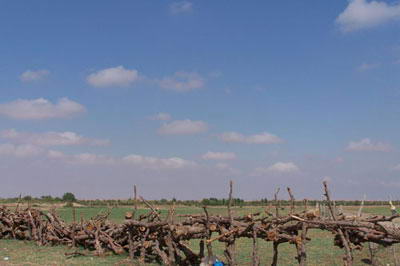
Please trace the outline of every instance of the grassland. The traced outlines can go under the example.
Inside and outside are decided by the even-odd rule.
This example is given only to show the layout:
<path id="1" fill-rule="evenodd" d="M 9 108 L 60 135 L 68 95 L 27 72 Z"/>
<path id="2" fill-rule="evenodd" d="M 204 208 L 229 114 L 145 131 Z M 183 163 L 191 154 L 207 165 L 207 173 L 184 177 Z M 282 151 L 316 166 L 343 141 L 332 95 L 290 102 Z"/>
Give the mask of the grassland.
<path id="1" fill-rule="evenodd" d="M 0 240 L 0 265 L 135 265 L 135 262 L 130 262 L 126 255 L 120 255 L 118 256 L 110 254 L 104 257 L 86 256 L 67 258 L 64 254 L 72 251 L 67 247 L 62 246 L 50 247 L 40 247 L 31 242 L 27 242 L 14 240 Z M 324 232 L 317 230 L 310 232 L 311 241 L 307 245 L 307 252 L 309 265 L 342 265 L 342 258 L 343 250 L 333 246 L 332 235 L 328 232 Z M 242 239 L 237 242 L 237 258 L 240 265 L 250 265 L 251 259 L 251 241 L 248 239 Z M 280 244 L 279 265 L 298 265 L 294 259 L 296 251 L 294 246 L 289 244 Z M 393 252 L 400 252 L 400 246 L 385 248 L 379 248 L 377 254 L 379 265 L 395 265 Z M 259 240 L 259 252 L 262 265 L 269 265 L 272 259 L 272 243 Z M 106 212 L 108 207 L 84 207 L 80 208 L 76 208 L 76 215 L 77 219 L 83 218 L 87 219 L 94 216 L 100 212 Z M 355 252 L 355 265 L 367 265 L 369 257 L 368 245 L 361 250 Z M 113 208 L 109 217 L 113 222 L 119 223 L 123 221 L 125 212 L 132 209 L 125 207 Z M 390 215 L 388 207 L 364 207 L 363 213 Z M 242 215 L 259 211 L 263 211 L 263 207 L 246 207 L 240 208 L 233 208 L 235 215 Z M 179 207 L 175 210 L 177 214 L 191 214 L 202 213 L 201 208 L 193 207 Z M 60 216 L 67 221 L 72 221 L 72 209 L 63 207 L 57 210 Z M 226 208 L 218 207 L 209 208 L 210 214 L 217 215 L 226 215 Z M 213 246 L 216 254 L 222 257 L 222 243 L 214 243 Z M 357 210 L 357 207 L 346 207 L 345 212 L 353 212 Z M 193 247 L 197 247 L 198 242 L 194 241 L 190 243 Z M 161 209 L 162 214 L 166 214 L 168 209 Z M 144 209 L 139 209 L 140 214 L 147 211 Z"/>

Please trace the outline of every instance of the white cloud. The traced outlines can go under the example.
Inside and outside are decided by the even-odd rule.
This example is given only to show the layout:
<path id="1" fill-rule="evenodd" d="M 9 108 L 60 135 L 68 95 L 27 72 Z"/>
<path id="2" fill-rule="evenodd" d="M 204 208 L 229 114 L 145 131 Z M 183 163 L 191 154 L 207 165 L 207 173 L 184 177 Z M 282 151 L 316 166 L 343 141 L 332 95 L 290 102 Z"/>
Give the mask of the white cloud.
<path id="1" fill-rule="evenodd" d="M 218 163 L 214 166 L 218 169 L 219 169 L 223 170 L 228 169 L 230 168 L 229 164 L 225 163 Z"/>
<path id="2" fill-rule="evenodd" d="M 163 78 L 159 83 L 160 87 L 170 90 L 178 92 L 186 92 L 191 91 L 197 89 L 203 88 L 205 84 L 205 80 L 197 73 L 193 72 L 189 72 L 179 71 L 180 72 L 176 72 L 173 76 Z"/>
<path id="3" fill-rule="evenodd" d="M 222 171 L 226 174 L 233 175 L 237 175 L 241 174 L 241 171 L 238 169 L 231 167 L 229 164 L 225 163 L 217 163 L 215 166 L 216 169 Z"/>
<path id="4" fill-rule="evenodd" d="M 63 162 L 75 164 L 90 165 L 111 165 L 120 166 L 124 165 L 128 166 L 132 166 L 145 169 L 159 170 L 168 169 L 178 169 L 196 166 L 196 163 L 188 160 L 183 159 L 178 157 L 162 158 L 148 156 L 144 156 L 135 154 L 131 154 L 124 157 L 115 157 L 90 153 L 84 153 L 72 155 L 67 155 L 59 151 L 51 150 L 46 152 L 49 159 L 59 160 Z"/>
<path id="5" fill-rule="evenodd" d="M 63 153 L 59 151 L 54 150 L 51 150 L 47 151 L 47 157 L 53 159 L 62 159 L 66 157 L 67 156 Z"/>
<path id="6" fill-rule="evenodd" d="M 187 119 L 185 120 L 176 120 L 169 123 L 166 123 L 159 128 L 158 133 L 164 135 L 185 135 L 196 134 L 204 132 L 208 130 L 208 126 L 205 122 L 201 121 L 194 121 Z"/>
<path id="7" fill-rule="evenodd" d="M 19 132 L 14 129 L 8 129 L 0 132 L 0 138 L 7 139 L 13 142 L 20 143 L 37 145 L 38 146 L 64 146 L 79 145 L 83 145 L 102 146 L 107 145 L 111 142 L 109 140 L 97 139 L 93 139 L 84 137 L 73 132 L 53 132 L 37 133 L 23 132 Z"/>
<path id="8" fill-rule="evenodd" d="M 257 134 L 246 136 L 242 134 L 235 132 L 225 132 L 220 135 L 220 139 L 225 142 L 236 142 L 240 143 L 257 144 L 271 144 L 282 143 L 283 141 L 282 139 L 277 136 L 274 135 L 267 132 L 263 132 L 259 134 Z"/>
<path id="9" fill-rule="evenodd" d="M 18 159 L 33 158 L 44 160 L 46 161 L 50 159 L 53 162 L 58 162 L 77 165 L 98 166 L 103 166 L 132 167 L 138 169 L 162 170 L 190 168 L 198 165 L 194 162 L 177 157 L 163 158 L 133 154 L 128 155 L 124 157 L 118 157 L 92 153 L 82 153 L 69 155 L 57 150 L 46 149 L 45 147 L 29 144 L 23 144 L 19 145 L 10 143 L 0 144 L 0 155 L 8 158 L 12 157 Z"/>
<path id="10" fill-rule="evenodd" d="M 340 157 L 336 157 L 333 161 L 335 163 L 343 163 L 345 161 L 342 157 L 338 156 Z"/>
<path id="11" fill-rule="evenodd" d="M 7 156 L 22 158 L 36 156 L 44 152 L 45 151 L 41 148 L 33 145 L 27 144 L 21 145 L 17 145 L 6 143 L 4 144 L 0 144 L 0 155 Z"/>
<path id="12" fill-rule="evenodd" d="M 13 119 L 30 120 L 35 120 L 57 118 L 68 118 L 84 112 L 86 111 L 84 106 L 76 102 L 72 101 L 67 98 L 63 98 L 59 99 L 57 103 L 51 103 L 50 101 L 43 98 L 36 99 L 19 99 L 11 102 L 5 103 L 0 104 L 0 115 L 2 115 Z"/>
<path id="13" fill-rule="evenodd" d="M 138 71 L 134 69 L 130 70 L 131 69 L 126 69 L 122 66 L 118 66 L 116 67 L 104 69 L 94 73 L 90 74 L 87 78 L 87 82 L 91 85 L 95 87 L 110 87 L 114 86 L 121 87 L 128 86 L 139 80 L 140 78 Z"/>
<path id="14" fill-rule="evenodd" d="M 82 153 L 80 154 L 74 155 L 71 157 L 69 157 L 70 162 L 75 163 L 83 164 L 96 165 L 100 164 L 103 165 L 112 164 L 116 163 L 115 159 L 111 157 L 103 155 L 99 155 L 90 153 Z"/>
<path id="15" fill-rule="evenodd" d="M 0 144 L 0 156 L 14 157 L 19 159 L 28 158 L 34 157 L 44 159 L 50 159 L 66 163 L 81 164 L 94 165 L 92 164 L 102 165 L 114 163 L 117 161 L 112 157 L 88 153 L 84 153 L 72 155 L 68 155 L 62 152 L 54 150 L 47 150 L 39 146 L 28 144 L 16 145 L 8 143 Z"/>
<path id="16" fill-rule="evenodd" d="M 276 172 L 288 173 L 289 172 L 298 172 L 299 170 L 298 166 L 291 162 L 278 162 L 267 168 L 271 171 Z"/>
<path id="17" fill-rule="evenodd" d="M 178 169 L 186 167 L 194 166 L 196 165 L 194 162 L 188 161 L 178 157 L 164 158 L 151 157 L 133 154 L 125 157 L 123 159 L 124 162 L 130 164 L 145 168 L 158 169 L 165 169 L 163 168 L 172 169 Z"/>
<path id="18" fill-rule="evenodd" d="M 343 32 L 347 32 L 369 28 L 383 24 L 393 20 L 400 19 L 400 3 L 392 4 L 387 4 L 386 2 L 380 1 L 355 0 L 351 0 L 349 4 L 343 12 L 337 17 L 336 22 L 340 27 Z"/>
<path id="19" fill-rule="evenodd" d="M 203 155 L 202 158 L 205 160 L 232 160 L 236 158 L 236 154 L 232 152 L 213 152 L 209 151 Z"/>
<path id="20" fill-rule="evenodd" d="M 268 167 L 259 167 L 254 170 L 253 175 L 260 176 L 269 174 L 274 173 L 286 174 L 289 173 L 296 173 L 300 172 L 300 171 L 299 167 L 292 162 L 278 162 Z"/>
<path id="21" fill-rule="evenodd" d="M 397 165 L 392 168 L 392 169 L 396 171 L 400 171 L 400 164 Z"/>
<path id="22" fill-rule="evenodd" d="M 387 152 L 391 150 L 392 149 L 390 145 L 385 143 L 379 142 L 372 142 L 369 138 L 365 138 L 361 140 L 357 142 L 358 141 L 351 141 L 348 145 L 346 149 L 346 150 L 351 151 L 370 151 Z"/>
<path id="23" fill-rule="evenodd" d="M 47 70 L 35 70 L 37 71 L 32 70 L 28 70 L 26 71 L 20 75 L 20 80 L 24 82 L 39 81 L 44 79 L 51 73 Z"/>
<path id="24" fill-rule="evenodd" d="M 71 155 L 64 154 L 64 153 L 59 151 L 53 150 L 48 150 L 46 156 L 49 159 L 51 159 L 55 161 L 58 161 L 71 164 L 86 165 L 113 165 L 117 164 L 118 160 L 118 159 L 115 158 L 110 156 L 94 154 L 95 153 L 83 153 Z"/>
<path id="25" fill-rule="evenodd" d="M 362 64 L 358 67 L 357 68 L 358 71 L 361 72 L 367 71 L 379 67 L 379 64 L 375 63 L 364 63 Z"/>
<path id="26" fill-rule="evenodd" d="M 166 113 L 159 113 L 157 114 L 156 114 L 150 117 L 150 119 L 154 120 L 158 120 L 165 121 L 170 120 L 172 118 L 170 114 Z"/>
<path id="27" fill-rule="evenodd" d="M 191 12 L 193 8 L 193 4 L 191 2 L 187 1 L 180 1 L 178 2 L 173 2 L 170 6 L 170 12 L 175 15 L 177 14 Z"/>

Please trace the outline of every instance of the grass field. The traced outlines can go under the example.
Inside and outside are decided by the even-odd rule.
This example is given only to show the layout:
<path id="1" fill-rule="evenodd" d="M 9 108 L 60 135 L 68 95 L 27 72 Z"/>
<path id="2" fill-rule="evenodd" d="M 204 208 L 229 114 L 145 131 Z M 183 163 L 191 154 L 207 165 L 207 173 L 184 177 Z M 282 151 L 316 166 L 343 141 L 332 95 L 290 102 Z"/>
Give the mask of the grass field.
<path id="1" fill-rule="evenodd" d="M 72 258 L 67 258 L 64 254 L 72 251 L 67 247 L 62 246 L 50 247 L 41 247 L 31 242 L 12 240 L 0 240 L 0 265 L 135 265 L 135 262 L 129 261 L 126 255 L 120 255 L 118 256 L 110 254 L 103 257 L 87 256 L 83 256 Z M 333 245 L 332 235 L 328 232 L 323 232 L 319 230 L 315 230 L 308 233 L 312 240 L 307 245 L 308 265 L 342 265 L 342 259 L 343 251 Z M 251 253 L 252 249 L 251 240 L 247 239 L 240 239 L 237 243 L 237 259 L 240 265 L 250 265 L 251 261 Z M 286 243 L 279 246 L 279 265 L 297 265 L 295 258 L 296 250 L 294 245 Z M 393 252 L 400 252 L 400 246 L 385 248 L 378 248 L 377 258 L 380 265 L 395 265 L 394 260 Z M 270 242 L 259 240 L 259 254 L 261 258 L 261 265 L 269 265 L 272 260 L 272 246 Z M 100 212 L 108 211 L 106 207 L 84 207 L 80 208 L 76 208 L 76 216 L 78 220 L 81 217 L 86 219 L 94 216 Z M 118 208 L 113 208 L 109 217 L 113 222 L 119 223 L 123 221 L 125 212 L 131 210 L 131 208 L 120 207 Z M 363 250 L 355 252 L 355 265 L 367 265 L 369 255 L 368 246 L 364 246 Z M 363 213 L 391 215 L 388 207 L 364 207 Z M 244 207 L 242 208 L 233 208 L 235 215 L 242 215 L 259 211 L 263 211 L 263 207 Z M 202 213 L 202 209 L 195 207 L 179 207 L 175 210 L 177 214 L 191 214 Z M 64 220 L 68 221 L 72 221 L 72 208 L 59 208 L 57 211 Z M 209 208 L 209 213 L 215 215 L 226 215 L 226 208 L 218 207 L 213 208 Z M 214 242 L 213 246 L 216 254 L 223 258 L 222 252 L 223 248 L 221 243 Z M 344 209 L 347 212 L 357 211 L 358 207 L 349 207 Z M 194 247 L 198 247 L 198 242 L 194 241 L 190 244 Z M 162 208 L 162 214 L 166 214 L 168 210 Z M 139 209 L 141 214 L 147 211 L 143 209 Z"/>

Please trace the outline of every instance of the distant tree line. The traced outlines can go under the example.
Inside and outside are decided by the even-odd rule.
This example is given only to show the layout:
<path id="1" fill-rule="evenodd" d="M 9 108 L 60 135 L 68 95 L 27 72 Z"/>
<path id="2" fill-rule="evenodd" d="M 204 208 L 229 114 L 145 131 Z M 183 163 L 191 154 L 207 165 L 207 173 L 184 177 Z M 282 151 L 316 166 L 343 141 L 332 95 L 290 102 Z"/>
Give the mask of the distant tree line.
<path id="1" fill-rule="evenodd" d="M 88 206 L 134 206 L 134 199 L 113 199 L 105 200 L 101 199 L 89 200 L 80 200 L 76 198 L 74 194 L 70 192 L 65 192 L 62 197 L 54 197 L 50 195 L 47 195 L 39 197 L 34 197 L 27 195 L 22 197 L 8 198 L 0 198 L 0 204 L 20 202 L 41 203 L 47 203 L 51 204 L 56 203 L 70 203 L 74 202 Z M 175 198 L 170 199 L 150 200 L 148 201 L 154 205 L 170 205 L 172 204 L 188 206 L 196 206 L 200 207 L 205 206 L 225 206 L 229 203 L 227 198 L 218 198 L 212 197 L 210 198 L 205 198 L 201 200 L 178 200 Z M 232 198 L 232 206 L 237 206 L 241 207 L 246 206 L 263 206 L 274 205 L 276 201 L 265 198 L 258 200 L 245 201 L 244 199 L 236 198 Z M 362 201 L 360 200 L 336 200 L 335 202 L 337 206 L 359 206 Z M 364 201 L 364 205 L 369 206 L 388 205 L 388 201 Z M 307 202 L 308 206 L 315 206 L 317 203 L 324 204 L 325 200 L 308 200 Z M 280 206 L 288 206 L 292 203 L 288 200 L 283 199 L 278 201 Z M 304 200 L 295 200 L 295 206 L 304 206 Z M 393 201 L 393 204 L 399 205 L 400 201 Z"/>
<path id="2" fill-rule="evenodd" d="M 62 197 L 54 197 L 50 195 L 47 195 L 39 197 L 33 197 L 29 195 L 11 198 L 0 198 L 0 204 L 2 204 L 20 202 L 25 203 L 23 202 L 40 203 L 51 203 L 72 202 L 76 202 L 77 200 L 74 194 L 70 192 L 65 192 Z"/>

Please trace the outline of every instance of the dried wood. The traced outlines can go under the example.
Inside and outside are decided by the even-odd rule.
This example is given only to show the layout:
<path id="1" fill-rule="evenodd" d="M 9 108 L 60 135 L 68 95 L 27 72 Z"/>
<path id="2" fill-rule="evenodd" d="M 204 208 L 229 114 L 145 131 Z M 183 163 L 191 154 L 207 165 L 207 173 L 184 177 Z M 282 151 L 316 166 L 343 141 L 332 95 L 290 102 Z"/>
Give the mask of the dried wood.
<path id="1" fill-rule="evenodd" d="M 145 215 L 149 220 L 131 217 L 120 224 L 115 224 L 108 221 L 109 211 L 87 220 L 81 218 L 80 222 L 65 223 L 57 214 L 54 209 L 47 212 L 32 208 L 11 210 L 5 207 L 0 207 L 0 239 L 34 240 L 38 245 L 67 245 L 85 248 L 100 256 L 110 252 L 117 254 L 128 252 L 131 259 L 137 259 L 142 262 L 156 262 L 168 265 L 198 265 L 204 257 L 206 248 L 208 256 L 219 255 L 213 254 L 212 242 L 217 241 L 225 244 L 226 263 L 232 265 L 236 264 L 234 246 L 237 239 L 246 238 L 252 240 L 252 245 L 251 265 L 259 265 L 258 241 L 273 241 L 273 257 L 271 265 L 278 265 L 278 248 L 280 243 L 289 243 L 295 246 L 297 253 L 296 259 L 300 265 L 307 265 L 306 243 L 312 240 L 306 236 L 310 230 L 324 230 L 334 233 L 334 243 L 345 251 L 344 261 L 345 265 L 352 265 L 351 247 L 358 248 L 365 243 L 374 243 L 378 245 L 391 246 L 400 242 L 400 235 L 394 226 L 391 226 L 393 219 L 400 217 L 398 213 L 388 216 L 377 215 L 368 217 L 347 217 L 343 215 L 336 215 L 327 185 L 324 184 L 325 194 L 331 217 L 325 218 L 321 217 L 317 206 L 315 210 L 308 210 L 296 211 L 293 206 L 290 215 L 284 216 L 263 214 L 255 213 L 242 216 L 234 216 L 232 208 L 233 183 L 230 183 L 228 207 L 228 216 L 217 216 L 209 215 L 207 207 L 203 208 L 205 214 L 197 215 L 182 215 L 180 220 L 174 221 L 175 212 L 173 205 L 170 209 L 168 217 L 162 220 L 157 209 L 144 201 L 150 212 Z M 199 240 L 200 252 L 193 251 L 188 244 L 187 240 Z M 278 207 L 277 198 L 278 189 L 275 194 L 275 206 Z"/>

